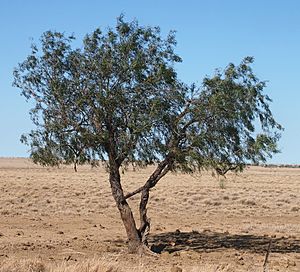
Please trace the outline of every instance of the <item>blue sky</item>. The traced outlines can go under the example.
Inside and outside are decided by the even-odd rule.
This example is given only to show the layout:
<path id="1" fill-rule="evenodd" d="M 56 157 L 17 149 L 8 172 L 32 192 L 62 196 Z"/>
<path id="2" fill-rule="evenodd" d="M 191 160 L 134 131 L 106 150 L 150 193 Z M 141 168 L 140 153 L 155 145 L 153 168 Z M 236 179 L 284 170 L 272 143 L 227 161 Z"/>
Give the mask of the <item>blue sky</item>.
<path id="1" fill-rule="evenodd" d="M 266 92 L 273 100 L 271 108 L 276 118 L 285 128 L 279 146 L 282 152 L 269 161 L 273 163 L 289 163 L 300 164 L 300 120 L 300 107 L 299 103 L 300 97 L 299 85 L 300 73 L 300 1 L 294 0 L 279 1 L 273 0 L 254 0 L 250 1 L 232 0 L 181 1 L 161 0 L 144 1 L 140 0 L 95 1 L 59 0 L 44 1 L 36 0 L 2 0 L 0 4 L 0 32 L 1 36 L 0 55 L 0 156 L 28 156 L 28 147 L 21 144 L 19 140 L 21 134 L 33 128 L 28 113 L 30 106 L 20 94 L 20 90 L 12 87 L 12 69 L 29 54 L 32 41 L 38 42 L 39 38 L 44 31 L 51 30 L 63 31 L 69 34 L 74 33 L 79 41 L 86 34 L 98 27 L 106 28 L 115 25 L 116 17 L 124 13 L 127 20 L 137 19 L 141 25 L 160 26 L 164 34 L 173 29 L 177 31 L 177 53 L 183 58 L 183 62 L 176 66 L 179 77 L 182 81 L 201 83 L 204 76 L 213 74 L 215 68 L 223 68 L 230 62 L 238 63 L 244 56 L 255 56 L 254 70 L 260 79 L 269 80 Z"/>

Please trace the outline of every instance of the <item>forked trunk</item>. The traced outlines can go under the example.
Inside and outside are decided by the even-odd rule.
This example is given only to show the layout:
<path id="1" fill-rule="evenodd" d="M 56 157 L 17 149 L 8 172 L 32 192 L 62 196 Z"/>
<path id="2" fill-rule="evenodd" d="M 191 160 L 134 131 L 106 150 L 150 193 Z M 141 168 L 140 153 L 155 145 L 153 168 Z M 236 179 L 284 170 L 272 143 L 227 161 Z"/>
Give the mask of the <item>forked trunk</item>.
<path id="1" fill-rule="evenodd" d="M 150 221 L 147 216 L 147 206 L 149 198 L 149 193 L 150 189 L 156 185 L 156 184 L 169 170 L 170 159 L 168 158 L 161 162 L 142 188 L 137 190 L 134 192 L 125 196 L 121 184 L 119 166 L 113 158 L 110 158 L 110 172 L 109 179 L 112 191 L 112 194 L 114 198 L 118 208 L 127 234 L 128 242 L 128 246 L 129 252 L 133 253 L 144 254 L 154 254 L 147 248 L 147 239 L 150 229 Z M 141 191 L 141 197 L 139 210 L 140 214 L 140 226 L 138 230 L 136 225 L 131 209 L 126 200 L 129 197 Z"/>

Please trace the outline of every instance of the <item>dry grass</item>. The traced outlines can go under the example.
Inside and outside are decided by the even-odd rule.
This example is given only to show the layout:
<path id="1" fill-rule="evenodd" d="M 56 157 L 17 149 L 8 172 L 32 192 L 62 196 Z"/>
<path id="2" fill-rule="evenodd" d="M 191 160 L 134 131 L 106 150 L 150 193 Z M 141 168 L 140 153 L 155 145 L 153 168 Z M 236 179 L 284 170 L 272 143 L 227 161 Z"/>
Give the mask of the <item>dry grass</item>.
<path id="1" fill-rule="evenodd" d="M 75 173 L 71 168 L 42 168 L 22 159 L 0 159 L 0 272 L 11 271 L 64 271 L 109 271 L 111 266 L 118 271 L 170 271 L 174 265 L 183 268 L 183 272 L 190 271 L 261 271 L 264 258 L 264 245 L 259 252 L 254 250 L 255 244 L 240 249 L 237 245 L 240 240 L 224 246 L 224 241 L 231 241 L 237 234 L 241 240 L 249 236 L 254 237 L 253 243 L 260 243 L 264 237 L 284 237 L 298 244 L 300 237 L 299 212 L 300 202 L 300 169 L 251 167 L 239 175 L 230 174 L 222 183 L 208 173 L 192 176 L 177 174 L 167 175 L 151 193 L 148 212 L 152 223 L 151 233 L 155 236 L 174 232 L 178 229 L 182 232 L 190 233 L 197 232 L 205 235 L 205 239 L 190 243 L 188 239 L 184 245 L 177 245 L 178 241 L 170 241 L 169 253 L 164 250 L 159 258 L 141 260 L 126 253 L 126 236 L 117 210 L 111 195 L 106 172 L 101 168 L 79 167 L 79 172 Z M 270 271 L 300 271 L 300 252 L 293 251 L 289 245 L 281 245 L 282 252 L 270 252 Z M 126 192 L 136 189 L 151 173 L 151 167 L 140 171 L 129 171 L 122 176 Z M 139 199 L 137 195 L 130 202 L 136 215 Z"/>
<path id="2" fill-rule="evenodd" d="M 237 268 L 234 264 L 229 264 L 231 263 L 216 265 L 218 264 L 204 264 L 191 266 L 187 265 L 182 269 L 180 265 L 175 265 L 164 267 L 157 268 L 157 270 L 152 270 L 151 267 L 148 267 L 142 264 L 134 267 L 121 268 L 120 265 L 112 265 L 107 263 L 100 260 L 93 259 L 74 264 L 63 262 L 59 264 L 46 264 L 42 261 L 37 259 L 33 259 L 31 260 L 26 260 L 10 261 L 0 262 L 0 272 L 130 272 L 134 271 L 139 272 L 147 272 L 151 271 L 162 272 L 179 272 L 183 271 L 194 272 L 233 272 L 244 271 L 255 272 L 259 271 L 255 266 L 247 268 L 243 270 Z M 282 271 L 284 270 L 275 269 L 271 269 L 273 268 L 265 270 L 269 272 Z M 283 271 L 289 271 L 288 269 Z"/>
<path id="3" fill-rule="evenodd" d="M 131 271 L 145 272 L 149 271 L 146 266 L 140 265 L 136 267 L 126 268 L 121 268 L 115 265 L 108 264 L 100 260 L 96 260 L 94 259 L 75 264 L 71 264 L 67 262 L 63 262 L 59 264 L 46 264 L 42 261 L 37 259 L 31 260 L 6 261 L 0 264 L 1 265 L 0 272 L 133 272 Z M 233 271 L 231 265 L 201 265 L 203 266 L 186 267 L 185 270 L 192 272 L 202 272 Z M 169 267 L 167 271 L 174 272 L 180 271 L 180 266 L 173 265 Z M 157 271 L 163 271 L 162 269 Z"/>
<path id="4" fill-rule="evenodd" d="M 96 260 L 94 259 L 86 261 L 83 261 L 79 263 L 71 264 L 67 262 L 62 262 L 58 264 L 47 264 L 41 260 L 35 259 L 27 260 L 29 259 L 23 259 L 25 260 L 7 261 L 7 260 L 1 263 L 0 264 L 1 265 L 0 272 L 120 272 L 124 271 L 119 268 L 118 266 L 114 266 L 106 263 L 100 260 Z"/>

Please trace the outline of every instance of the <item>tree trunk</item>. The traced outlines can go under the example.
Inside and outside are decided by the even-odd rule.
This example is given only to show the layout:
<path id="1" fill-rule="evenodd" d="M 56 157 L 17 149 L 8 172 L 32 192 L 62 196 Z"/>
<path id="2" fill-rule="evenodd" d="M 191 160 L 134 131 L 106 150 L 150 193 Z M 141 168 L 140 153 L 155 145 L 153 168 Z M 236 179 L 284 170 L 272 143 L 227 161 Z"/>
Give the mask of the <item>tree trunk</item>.
<path id="1" fill-rule="evenodd" d="M 112 193 L 120 213 L 126 232 L 128 240 L 128 248 L 130 253 L 140 253 L 142 245 L 141 237 L 138 230 L 137 230 L 135 221 L 130 207 L 124 197 L 123 189 L 122 188 L 120 178 L 119 168 L 111 162 L 110 167 L 110 172 L 109 179 L 111 187 Z"/>
<path id="2" fill-rule="evenodd" d="M 117 160 L 113 148 L 111 148 L 112 152 L 108 152 L 109 154 L 109 179 L 111 187 L 112 193 L 118 208 L 127 234 L 128 242 L 128 246 L 129 252 L 133 253 L 144 254 L 154 254 L 147 248 L 147 238 L 150 228 L 150 221 L 147 216 L 147 207 L 149 196 L 149 192 L 151 188 L 155 186 L 158 181 L 169 171 L 169 166 L 171 162 L 170 156 L 160 163 L 159 164 L 156 169 L 149 178 L 146 183 L 143 187 L 141 191 L 139 190 L 131 195 L 131 196 L 136 193 L 141 192 L 140 210 L 140 227 L 138 230 L 130 207 L 127 202 L 122 188 L 120 174 L 119 169 L 122 162 Z M 114 146 L 113 142 L 110 146 Z"/>
<path id="3" fill-rule="evenodd" d="M 159 164 L 156 169 L 149 178 L 145 184 L 141 192 L 141 197 L 139 210 L 140 216 L 140 226 L 139 231 L 141 239 L 143 244 L 147 246 L 147 241 L 148 235 L 150 231 L 150 220 L 147 216 L 147 206 L 149 198 L 149 193 L 151 188 L 153 188 L 162 177 L 169 172 L 169 168 L 170 160 L 171 159 L 167 158 Z"/>
<path id="4" fill-rule="evenodd" d="M 147 246 L 148 245 L 147 240 L 148 235 L 150 230 L 150 221 L 147 216 L 147 208 L 146 208 L 148 203 L 149 195 L 150 188 L 149 187 L 145 187 L 141 193 L 141 197 L 139 210 L 140 214 L 140 226 L 139 231 L 141 239 L 143 244 Z"/>

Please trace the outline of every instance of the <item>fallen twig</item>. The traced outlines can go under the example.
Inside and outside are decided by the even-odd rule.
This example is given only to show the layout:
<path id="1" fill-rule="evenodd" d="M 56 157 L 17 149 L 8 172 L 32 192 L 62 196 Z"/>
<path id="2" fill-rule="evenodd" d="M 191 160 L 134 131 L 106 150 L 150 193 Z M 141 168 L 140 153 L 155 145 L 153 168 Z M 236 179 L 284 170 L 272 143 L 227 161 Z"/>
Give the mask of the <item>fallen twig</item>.
<path id="1" fill-rule="evenodd" d="M 263 267 L 263 272 L 267 272 L 268 260 L 268 259 L 270 252 L 272 240 L 270 239 L 267 251 L 264 262 Z"/>

